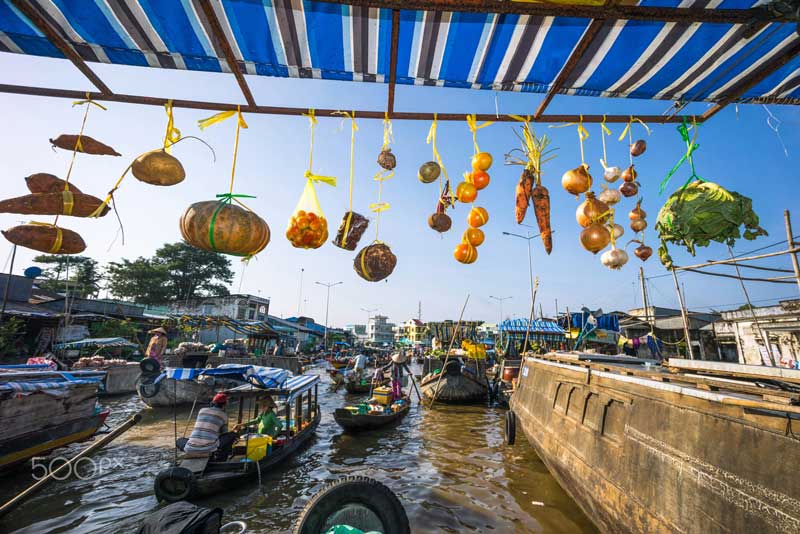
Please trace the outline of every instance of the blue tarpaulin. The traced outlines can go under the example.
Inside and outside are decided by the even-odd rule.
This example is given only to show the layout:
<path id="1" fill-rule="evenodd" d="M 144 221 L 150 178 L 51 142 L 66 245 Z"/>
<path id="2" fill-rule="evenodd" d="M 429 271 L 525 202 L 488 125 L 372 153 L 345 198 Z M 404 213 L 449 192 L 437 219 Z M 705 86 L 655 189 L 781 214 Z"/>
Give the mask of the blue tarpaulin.
<path id="1" fill-rule="evenodd" d="M 70 349 L 80 349 L 88 347 L 137 347 L 137 345 L 121 337 L 114 337 L 112 338 L 87 338 L 79 341 L 64 343 L 58 343 L 53 345 L 53 350 Z"/>
<path id="2" fill-rule="evenodd" d="M 800 103 L 800 57 L 794 57 L 769 75 L 759 76 L 762 67 L 792 50 L 799 40 L 794 24 L 755 24 L 754 35 L 745 37 L 750 28 L 745 24 L 668 22 L 647 20 L 615 20 L 605 19 L 587 51 L 565 78 L 561 91 L 565 94 L 688 101 L 714 101 L 745 88 L 738 100 L 767 97 L 776 103 Z M 549 89 L 589 27 L 591 19 L 558 16 L 411 10 L 400 10 L 397 58 L 397 84 L 543 93 Z M 392 10 L 313 1 L 223 0 L 210 2 L 240 66 L 246 74 L 254 75 L 388 83 L 389 79 Z M 87 62 L 212 72 L 231 72 L 211 25 L 197 1 L 149 1 L 30 0 L 31 5 Z M 62 54 L 10 0 L 0 0 L 0 51 L 61 58 Z M 631 5 L 659 7 L 747 9 L 762 3 L 756 0 L 727 0 L 711 3 L 705 0 L 642 0 Z"/>
<path id="3" fill-rule="evenodd" d="M 498 325 L 498 330 L 502 332 L 520 332 L 525 333 L 527 330 L 533 333 L 556 334 L 564 335 L 565 331 L 554 322 L 545 320 L 536 320 L 530 321 L 527 319 L 506 319 Z"/>
<path id="4" fill-rule="evenodd" d="M 217 376 L 241 380 L 263 388 L 274 388 L 282 386 L 291 376 L 290 371 L 283 369 L 251 365 L 223 364 L 215 368 L 169 368 L 156 379 L 156 383 L 164 378 L 171 378 L 177 380 L 193 380 L 201 375 L 208 376 Z"/>

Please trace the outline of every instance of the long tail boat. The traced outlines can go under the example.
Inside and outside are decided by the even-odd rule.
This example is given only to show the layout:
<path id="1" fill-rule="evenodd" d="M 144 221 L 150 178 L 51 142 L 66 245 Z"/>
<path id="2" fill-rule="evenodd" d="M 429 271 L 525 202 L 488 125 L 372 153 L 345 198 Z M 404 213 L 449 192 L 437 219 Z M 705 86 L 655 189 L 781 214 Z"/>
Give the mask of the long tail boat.
<path id="1" fill-rule="evenodd" d="M 59 372 L 45 371 L 26 371 L 10 372 L 6 365 L 0 375 L 0 426 L 3 430 L 0 436 L 0 472 L 14 467 L 35 456 L 42 456 L 57 448 L 90 438 L 104 422 L 109 412 L 97 407 L 97 396 L 104 373 L 70 373 L 69 377 Z"/>
<path id="2" fill-rule="evenodd" d="M 800 485 L 795 468 L 800 462 L 800 371 L 733 364 L 671 360 L 668 367 L 627 357 L 607 357 L 595 354 L 553 353 L 523 359 L 518 386 L 511 399 L 506 431 L 512 440 L 518 426 L 553 475 L 603 533 L 670 533 L 749 532 L 762 534 L 800 532 Z"/>
<path id="3" fill-rule="evenodd" d="M 253 418 L 257 413 L 258 399 L 269 397 L 284 406 L 277 411 L 283 415 L 286 424 L 283 436 L 276 440 L 266 455 L 256 458 L 252 457 L 247 438 L 241 438 L 233 447 L 233 456 L 220 460 L 213 457 L 195 458 L 186 457 L 157 475 L 154 484 L 154 491 L 159 500 L 174 502 L 181 500 L 194 500 L 239 487 L 243 484 L 265 475 L 272 469 L 282 464 L 312 438 L 321 419 L 321 413 L 317 403 L 319 377 L 315 375 L 304 375 L 292 376 L 286 370 L 253 366 L 228 365 L 212 369 L 197 369 L 198 372 L 238 379 L 240 385 L 225 391 L 229 398 L 227 409 L 229 416 L 229 427 Z"/>
<path id="4" fill-rule="evenodd" d="M 477 403 L 486 401 L 488 394 L 488 384 L 485 374 L 485 363 L 472 360 L 463 362 L 456 358 L 450 357 L 443 369 L 444 361 L 434 358 L 429 359 L 424 363 L 426 373 L 420 383 L 420 390 L 426 399 L 431 400 L 435 398 L 437 402 L 458 404 L 459 403 Z"/>

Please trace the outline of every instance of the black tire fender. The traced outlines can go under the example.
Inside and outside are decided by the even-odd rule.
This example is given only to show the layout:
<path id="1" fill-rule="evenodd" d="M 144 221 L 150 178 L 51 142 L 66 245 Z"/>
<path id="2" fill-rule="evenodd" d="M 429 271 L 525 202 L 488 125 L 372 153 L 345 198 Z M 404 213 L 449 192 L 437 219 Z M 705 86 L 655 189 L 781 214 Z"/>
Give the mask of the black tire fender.
<path id="1" fill-rule="evenodd" d="M 147 357 L 142 360 L 139 365 L 141 371 L 143 375 L 158 375 L 160 372 L 160 365 L 157 361 L 152 358 Z"/>
<path id="2" fill-rule="evenodd" d="M 508 445 L 514 445 L 515 441 L 516 433 L 516 414 L 512 410 L 506 411 L 505 424 L 505 440 Z"/>
<path id="3" fill-rule="evenodd" d="M 196 483 L 194 473 L 188 469 L 181 467 L 171 467 L 160 472 L 156 477 L 154 484 L 154 491 L 158 501 L 176 502 L 183 500 L 190 500 L 194 494 Z"/>
<path id="4" fill-rule="evenodd" d="M 147 377 L 143 375 L 139 377 L 139 382 L 137 385 L 137 390 L 140 396 L 144 398 L 150 398 L 154 397 L 159 393 L 161 384 L 154 381 L 155 377 Z"/>
<path id="5" fill-rule="evenodd" d="M 292 533 L 297 534 L 318 534 L 325 531 L 326 521 L 336 513 L 349 505 L 360 505 L 370 510 L 380 521 L 383 527 L 380 531 L 384 534 L 410 534 L 410 525 L 404 509 L 396 495 L 387 487 L 378 481 L 362 476 L 348 476 L 327 484 L 314 495 L 306 505 L 296 521 Z M 348 526 L 364 530 L 364 525 L 353 524 Z"/>

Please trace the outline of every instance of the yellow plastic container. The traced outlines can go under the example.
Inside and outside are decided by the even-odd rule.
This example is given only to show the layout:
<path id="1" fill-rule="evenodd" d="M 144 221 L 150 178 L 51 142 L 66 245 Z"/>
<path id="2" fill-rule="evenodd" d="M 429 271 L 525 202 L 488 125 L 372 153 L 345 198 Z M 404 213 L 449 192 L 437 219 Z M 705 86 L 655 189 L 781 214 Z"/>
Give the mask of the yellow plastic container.
<path id="1" fill-rule="evenodd" d="M 272 444 L 272 440 L 271 436 L 254 434 L 249 436 L 246 441 L 247 445 L 247 451 L 246 455 L 247 459 L 254 461 L 258 461 L 264 458 L 267 454 L 268 447 Z"/>
<path id="2" fill-rule="evenodd" d="M 373 399 L 380 404 L 387 406 L 391 403 L 392 397 L 392 390 L 387 387 L 378 387 L 373 390 Z"/>

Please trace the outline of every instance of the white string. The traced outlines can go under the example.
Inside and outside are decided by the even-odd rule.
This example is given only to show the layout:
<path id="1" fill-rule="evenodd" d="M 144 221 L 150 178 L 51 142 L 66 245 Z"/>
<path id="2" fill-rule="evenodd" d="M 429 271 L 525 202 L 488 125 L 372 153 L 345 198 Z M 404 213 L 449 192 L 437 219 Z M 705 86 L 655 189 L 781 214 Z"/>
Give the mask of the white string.
<path id="1" fill-rule="evenodd" d="M 774 131 L 780 143 L 786 157 L 788 158 L 789 156 L 788 150 L 780 134 L 779 130 L 781 122 L 769 109 L 766 105 L 761 105 L 768 114 L 767 122 L 767 126 Z"/>
<path id="2" fill-rule="evenodd" d="M 495 89 L 494 93 L 494 97 L 495 109 L 496 118 L 499 119 L 499 114 L 498 97 L 498 93 Z"/>

